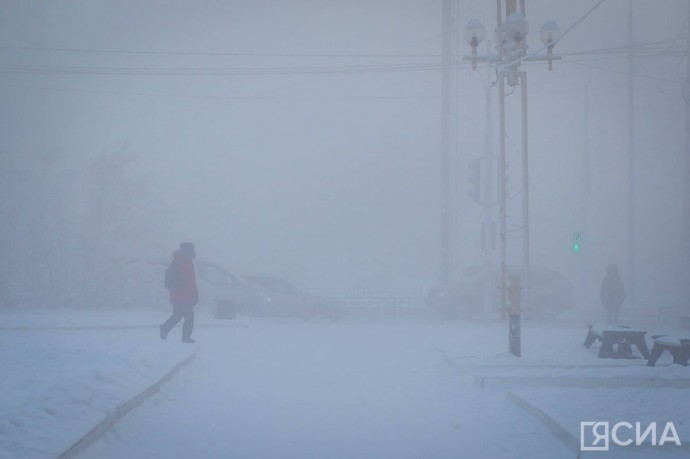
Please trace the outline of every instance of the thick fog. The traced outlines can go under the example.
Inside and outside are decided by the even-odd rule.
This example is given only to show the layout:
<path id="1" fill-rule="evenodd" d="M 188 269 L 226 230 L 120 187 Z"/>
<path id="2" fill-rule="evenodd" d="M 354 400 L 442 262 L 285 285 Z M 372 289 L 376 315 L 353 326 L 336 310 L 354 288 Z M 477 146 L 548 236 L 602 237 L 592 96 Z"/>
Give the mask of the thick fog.
<path id="1" fill-rule="evenodd" d="M 441 1 L 381 0 L 370 2 L 302 1 L 231 2 L 60 2 L 6 1 L 0 3 L 0 264 L 2 301 L 4 305 L 43 304 L 83 305 L 112 298 L 125 262 L 148 257 L 168 257 L 182 240 L 194 241 L 199 258 L 214 261 L 239 274 L 259 273 L 284 277 L 308 288 L 408 288 L 426 291 L 438 282 L 441 256 L 442 38 Z M 627 200 L 628 130 L 628 1 L 609 0 L 566 34 L 553 51 L 562 57 L 550 73 L 545 62 L 524 63 L 528 76 L 531 263 L 562 272 L 575 286 L 580 307 L 598 307 L 598 284 L 609 263 L 616 263 L 629 285 Z M 634 1 L 634 151 L 636 302 L 641 309 L 683 302 L 683 212 L 686 158 L 684 82 L 687 1 L 666 0 L 659 2 Z M 458 73 L 458 146 L 451 173 L 453 205 L 451 278 L 483 263 L 481 244 L 483 209 L 468 196 L 468 164 L 485 151 L 486 87 L 496 80 L 481 63 L 476 72 L 463 62 Z M 509 264 L 521 263 L 521 243 L 514 230 L 520 223 L 520 88 L 506 98 L 507 121 Z M 540 50 L 539 29 L 546 20 L 556 20 L 565 32 L 597 2 L 528 0 L 530 52 Z M 496 19 L 495 2 L 459 1 L 461 27 L 475 16 L 483 22 L 491 39 Z M 491 147 L 498 154 L 497 91 L 491 87 Z M 590 188 L 586 189 L 584 152 L 589 144 Z M 573 254 L 572 236 L 582 231 L 582 252 Z M 464 55 L 472 52 L 463 40 L 458 47 Z"/>

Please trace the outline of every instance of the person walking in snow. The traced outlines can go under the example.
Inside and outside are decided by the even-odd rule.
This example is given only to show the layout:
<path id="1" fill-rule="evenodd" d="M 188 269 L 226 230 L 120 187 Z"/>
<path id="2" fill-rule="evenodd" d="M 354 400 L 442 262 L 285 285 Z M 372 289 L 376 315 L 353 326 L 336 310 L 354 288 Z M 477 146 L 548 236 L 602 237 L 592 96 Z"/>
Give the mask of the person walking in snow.
<path id="1" fill-rule="evenodd" d="M 173 259 L 166 271 L 165 278 L 165 285 L 169 292 L 172 309 L 172 314 L 165 323 L 160 325 L 160 339 L 166 339 L 169 332 L 180 320 L 184 319 L 182 330 L 182 343 L 195 343 L 191 336 L 194 324 L 194 307 L 198 301 L 198 292 L 195 269 L 193 261 L 196 255 L 194 245 L 190 242 L 183 242 L 173 255 Z"/>
<path id="2" fill-rule="evenodd" d="M 607 273 L 602 281 L 600 293 L 601 304 L 603 304 L 607 314 L 607 324 L 617 324 L 620 309 L 626 297 L 623 283 L 618 274 L 618 270 L 616 264 L 610 264 L 607 269 Z"/>

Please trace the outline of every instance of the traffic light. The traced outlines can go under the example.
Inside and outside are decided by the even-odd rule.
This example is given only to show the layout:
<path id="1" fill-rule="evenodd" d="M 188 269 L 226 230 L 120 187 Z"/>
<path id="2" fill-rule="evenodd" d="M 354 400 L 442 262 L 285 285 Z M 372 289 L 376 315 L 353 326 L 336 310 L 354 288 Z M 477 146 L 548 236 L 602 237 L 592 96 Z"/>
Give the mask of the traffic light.
<path id="1" fill-rule="evenodd" d="M 509 169 L 509 163 L 507 160 L 504 164 L 504 182 L 503 180 L 504 190 L 507 198 L 509 193 L 508 192 L 508 185 L 510 180 Z M 500 197 L 500 182 L 501 178 L 500 163 L 499 165 L 496 184 L 496 195 Z"/>
<path id="2" fill-rule="evenodd" d="M 481 163 L 479 158 L 477 158 L 472 160 L 469 164 L 469 172 L 468 176 L 469 190 L 469 195 L 473 200 L 477 202 L 481 202 Z"/>
<path id="3" fill-rule="evenodd" d="M 573 239 L 572 250 L 574 254 L 576 254 L 580 253 L 581 247 L 581 233 L 578 231 L 573 234 Z"/>
<path id="4" fill-rule="evenodd" d="M 504 166 L 504 179 L 505 177 L 504 184 L 504 190 L 506 197 L 509 195 L 508 190 L 508 186 L 510 179 L 509 171 L 510 165 L 508 161 L 505 161 Z"/>

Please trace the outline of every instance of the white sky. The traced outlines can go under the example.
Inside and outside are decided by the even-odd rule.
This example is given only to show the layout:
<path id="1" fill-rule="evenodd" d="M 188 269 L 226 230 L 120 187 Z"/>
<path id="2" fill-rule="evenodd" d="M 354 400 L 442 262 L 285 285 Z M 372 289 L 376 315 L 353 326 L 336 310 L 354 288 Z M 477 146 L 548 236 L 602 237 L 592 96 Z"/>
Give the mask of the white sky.
<path id="1" fill-rule="evenodd" d="M 298 75 L 208 76 L 11 74 L 5 66 L 37 66 L 192 69 L 366 65 L 437 61 L 418 57 L 327 57 L 336 54 L 440 54 L 441 2 L 414 0 L 377 2 L 298 1 L 206 2 L 46 2 L 20 1 L 0 3 L 0 148 L 22 162 L 43 154 L 62 154 L 79 164 L 85 159 L 128 143 L 139 158 L 137 174 L 151 178 L 177 218 L 161 225 L 161 234 L 151 234 L 152 246 L 166 253 L 184 239 L 195 241 L 201 258 L 215 260 L 240 273 L 257 272 L 285 276 L 305 286 L 409 286 L 427 288 L 437 279 L 439 261 L 440 71 Z M 529 67 L 532 248 L 533 264 L 556 268 L 576 282 L 582 260 L 570 254 L 570 238 L 581 226 L 584 86 L 590 86 L 590 136 L 592 160 L 591 224 L 584 243 L 593 280 L 597 280 L 611 261 L 625 270 L 625 194 L 627 134 L 626 60 L 603 60 L 599 54 L 579 63 L 558 62 L 550 74 L 543 65 Z M 640 57 L 636 59 L 636 123 L 639 298 L 642 302 L 679 301 L 685 110 L 680 94 L 679 57 Z M 466 70 L 461 83 L 459 206 L 457 272 L 480 263 L 481 209 L 468 199 L 465 183 L 467 161 L 483 151 L 485 73 Z M 622 46 L 627 43 L 627 0 L 608 0 L 560 43 L 556 51 L 565 53 Z M 687 1 L 664 0 L 656 2 L 635 1 L 635 42 L 646 43 L 686 36 Z M 538 28 L 550 18 L 566 29 L 597 2 L 527 1 L 531 50 L 539 49 Z M 16 49 L 10 47 L 145 51 L 292 54 L 322 54 L 327 56 L 219 56 L 74 52 Z M 460 1 L 463 24 L 477 16 L 491 33 L 495 19 L 495 2 Z M 508 133 L 519 146 L 518 92 L 508 100 Z M 519 155 L 509 143 L 510 193 L 519 190 Z M 510 214 L 519 215 L 519 195 L 511 201 Z M 511 262 L 518 263 L 519 251 L 510 249 Z"/>

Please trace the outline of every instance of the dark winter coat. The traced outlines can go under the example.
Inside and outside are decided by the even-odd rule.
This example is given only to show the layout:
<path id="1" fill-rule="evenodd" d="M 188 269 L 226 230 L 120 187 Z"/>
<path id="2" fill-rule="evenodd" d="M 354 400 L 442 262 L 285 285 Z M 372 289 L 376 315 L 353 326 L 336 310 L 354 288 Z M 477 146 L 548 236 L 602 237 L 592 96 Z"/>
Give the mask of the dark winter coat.
<path id="1" fill-rule="evenodd" d="M 179 263 L 179 267 L 181 276 L 181 284 L 180 288 L 170 291 L 170 300 L 173 305 L 194 306 L 198 301 L 198 289 L 196 281 L 196 275 L 192 256 L 188 253 L 177 249 L 173 256 L 175 263 Z"/>
<path id="2" fill-rule="evenodd" d="M 609 272 L 602 281 L 600 295 L 601 302 L 605 307 L 607 309 L 617 309 L 621 307 L 626 298 L 623 282 L 617 274 Z"/>

